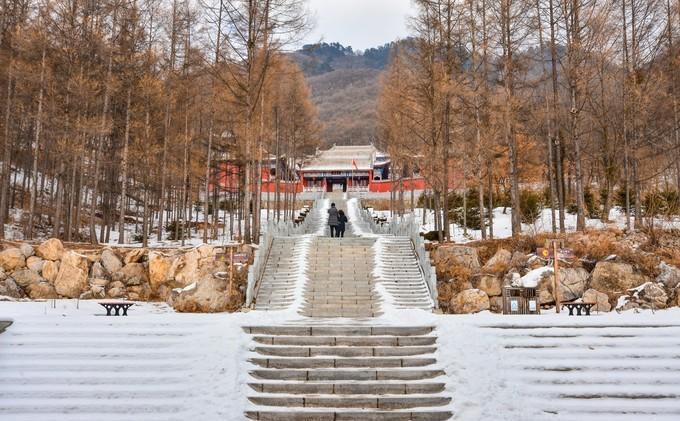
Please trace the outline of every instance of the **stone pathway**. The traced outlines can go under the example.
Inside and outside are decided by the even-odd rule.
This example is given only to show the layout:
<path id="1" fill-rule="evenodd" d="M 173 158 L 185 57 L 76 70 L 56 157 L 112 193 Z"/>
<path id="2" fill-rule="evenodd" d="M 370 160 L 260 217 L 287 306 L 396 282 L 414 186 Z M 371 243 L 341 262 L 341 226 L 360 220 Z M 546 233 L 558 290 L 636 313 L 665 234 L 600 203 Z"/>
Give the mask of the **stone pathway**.
<path id="1" fill-rule="evenodd" d="M 254 393 L 248 397 L 253 407 L 245 413 L 248 418 L 256 420 L 297 421 L 439 421 L 448 419 L 453 415 L 447 408 L 452 398 L 445 393 L 446 374 L 438 367 L 435 356 L 437 336 L 430 326 L 377 326 L 373 319 L 383 314 L 384 304 L 399 309 L 420 309 L 430 311 L 433 305 L 410 239 L 377 235 L 355 236 L 350 221 L 345 238 L 311 235 L 275 239 L 256 300 L 256 310 L 279 310 L 298 305 L 299 314 L 309 318 L 309 323 L 298 321 L 291 325 L 246 327 L 254 342 L 249 362 L 253 365 L 250 386 Z M 348 213 L 349 202 L 336 197 L 329 200 Z M 322 215 L 325 210 L 315 210 L 315 215 Z M 314 232 L 319 233 L 325 231 L 319 227 Z"/>

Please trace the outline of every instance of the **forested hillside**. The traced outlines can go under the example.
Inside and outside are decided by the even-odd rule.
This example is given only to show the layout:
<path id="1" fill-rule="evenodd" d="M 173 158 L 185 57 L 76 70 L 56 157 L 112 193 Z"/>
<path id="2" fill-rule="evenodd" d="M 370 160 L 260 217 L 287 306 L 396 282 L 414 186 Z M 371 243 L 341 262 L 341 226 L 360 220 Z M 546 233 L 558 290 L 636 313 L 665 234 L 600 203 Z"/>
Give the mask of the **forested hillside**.
<path id="1" fill-rule="evenodd" d="M 337 43 L 305 45 L 301 50 L 292 54 L 295 61 L 302 67 L 312 91 L 312 98 L 319 110 L 319 116 L 324 125 L 323 138 L 328 144 L 364 144 L 374 140 L 377 122 L 376 110 L 380 75 L 388 64 L 393 43 L 361 52 L 356 52 L 351 48 Z"/>

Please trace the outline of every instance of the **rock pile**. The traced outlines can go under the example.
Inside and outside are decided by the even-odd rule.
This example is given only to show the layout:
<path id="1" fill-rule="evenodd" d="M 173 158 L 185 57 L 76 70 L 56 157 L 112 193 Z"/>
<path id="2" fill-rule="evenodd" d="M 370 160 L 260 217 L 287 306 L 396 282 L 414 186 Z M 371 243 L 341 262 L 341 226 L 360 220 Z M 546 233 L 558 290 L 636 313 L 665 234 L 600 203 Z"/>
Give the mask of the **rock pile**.
<path id="1" fill-rule="evenodd" d="M 489 309 L 499 313 L 502 309 L 502 287 L 514 283 L 534 270 L 540 304 L 549 306 L 556 304 L 552 268 L 544 268 L 547 263 L 536 256 L 499 248 L 489 260 L 482 265 L 475 247 L 446 245 L 433 250 L 431 254 L 436 269 L 440 288 L 448 294 L 440 304 L 451 312 L 457 314 L 473 313 Z M 661 309 L 680 304 L 680 269 L 662 262 L 659 268 L 659 276 L 653 280 L 643 274 L 634 266 L 621 260 L 614 255 L 599 261 L 578 261 L 571 264 L 561 264 L 558 289 L 561 302 L 582 300 L 596 303 L 596 311 L 640 309 Z"/>
<path id="2" fill-rule="evenodd" d="M 35 247 L 25 244 L 0 251 L 0 295 L 16 299 L 28 298 L 33 299 L 69 298 L 92 299 L 114 298 L 137 301 L 158 300 L 167 301 L 178 306 L 180 311 L 225 311 L 226 305 L 221 296 L 226 289 L 225 281 L 214 277 L 214 273 L 228 271 L 227 262 L 218 257 L 218 249 L 211 246 L 203 246 L 189 250 L 176 250 L 165 253 L 143 249 L 106 248 L 94 251 L 84 251 L 66 250 L 59 239 L 50 239 Z M 196 286 L 194 293 L 180 292 L 192 285 Z M 245 271 L 236 271 L 236 276 L 245 277 Z"/>

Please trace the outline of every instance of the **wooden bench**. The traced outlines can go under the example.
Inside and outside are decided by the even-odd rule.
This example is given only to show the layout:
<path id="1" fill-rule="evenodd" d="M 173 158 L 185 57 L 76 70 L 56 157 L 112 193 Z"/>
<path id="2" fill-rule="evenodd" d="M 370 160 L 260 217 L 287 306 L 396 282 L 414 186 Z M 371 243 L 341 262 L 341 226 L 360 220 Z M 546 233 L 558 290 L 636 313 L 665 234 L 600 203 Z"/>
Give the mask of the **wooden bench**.
<path id="1" fill-rule="evenodd" d="M 102 301 L 98 303 L 107 310 L 107 316 L 127 316 L 127 310 L 135 304 L 133 303 L 122 301 Z M 115 314 L 112 314 L 112 311 L 115 311 Z"/>
<path id="2" fill-rule="evenodd" d="M 562 303 L 562 307 L 566 307 L 569 311 L 569 316 L 574 316 L 574 310 L 576 310 L 576 316 L 590 316 L 591 310 L 596 304 L 591 302 L 571 302 L 569 303 Z"/>

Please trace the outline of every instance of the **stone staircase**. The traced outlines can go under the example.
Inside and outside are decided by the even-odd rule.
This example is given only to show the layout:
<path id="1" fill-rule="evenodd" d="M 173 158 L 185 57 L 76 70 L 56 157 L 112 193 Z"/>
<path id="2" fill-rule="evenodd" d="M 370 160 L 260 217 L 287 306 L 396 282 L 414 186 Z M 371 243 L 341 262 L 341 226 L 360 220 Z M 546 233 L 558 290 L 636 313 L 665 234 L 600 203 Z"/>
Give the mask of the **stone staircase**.
<path id="1" fill-rule="evenodd" d="M 380 300 L 374 288 L 375 283 L 373 277 L 374 260 L 373 247 L 376 239 L 368 238 L 338 238 L 318 237 L 313 240 L 310 246 L 307 258 L 307 281 L 304 294 L 304 303 L 300 313 L 309 317 L 341 317 L 358 318 L 373 317 L 380 314 Z"/>
<path id="2" fill-rule="evenodd" d="M 415 309 L 432 310 L 434 306 L 428 288 L 423 279 L 423 275 L 419 267 L 413 248 L 411 240 L 406 237 L 381 237 L 378 242 L 376 261 L 377 267 L 377 280 L 385 289 L 390 296 L 391 304 L 396 309 Z"/>
<path id="3" fill-rule="evenodd" d="M 248 398 L 252 405 L 245 415 L 254 420 L 299 421 L 447 421 L 452 415 L 449 406 L 451 399 L 446 390 L 446 375 L 436 364 L 437 339 L 432 327 L 380 326 L 385 308 L 433 310 L 432 301 L 410 239 L 406 237 L 382 236 L 364 232 L 364 225 L 355 234 L 351 224 L 364 222 L 359 219 L 348 224 L 345 238 L 329 238 L 327 228 L 320 226 L 310 235 L 274 239 L 256 299 L 256 310 L 282 310 L 294 307 L 306 319 L 275 326 L 259 326 L 244 328 L 252 336 L 250 386 L 253 391 Z M 349 202 L 340 197 L 325 200 L 328 207 L 331 201 L 349 214 Z M 325 222 L 323 209 L 314 209 L 320 224 Z"/>
<path id="4" fill-rule="evenodd" d="M 256 310 L 282 310 L 290 307 L 301 292 L 300 289 L 304 283 L 304 274 L 305 270 L 304 259 L 308 251 L 311 240 L 309 237 L 276 237 L 273 241 L 265 267 L 264 273 L 257 293 Z"/>
<path id="5" fill-rule="evenodd" d="M 436 367 L 436 338 L 431 327 L 341 326 L 265 326 L 245 328 L 246 333 L 253 335 L 251 382 L 250 386 L 254 393 L 248 397 L 253 406 L 245 413 L 249 419 L 267 421 L 383 421 L 439 421 L 449 419 L 452 415 L 447 407 L 452 399 L 445 394 L 445 373 Z"/>

